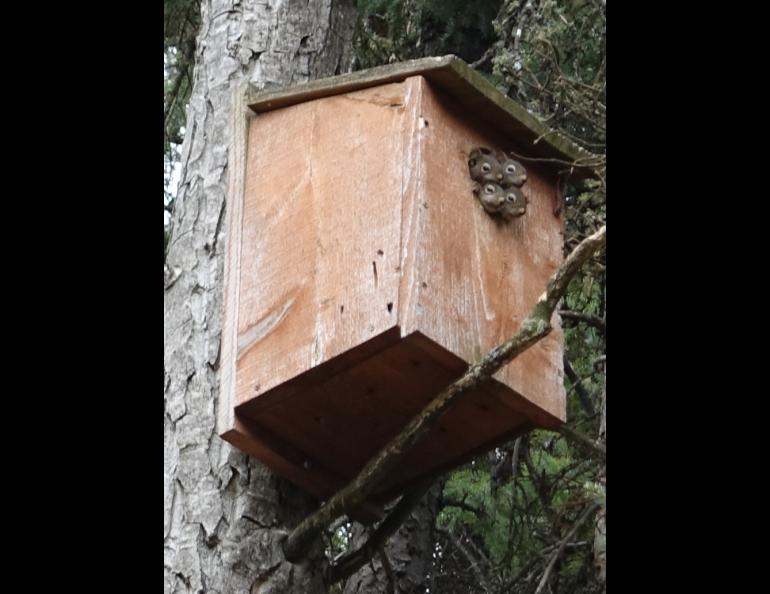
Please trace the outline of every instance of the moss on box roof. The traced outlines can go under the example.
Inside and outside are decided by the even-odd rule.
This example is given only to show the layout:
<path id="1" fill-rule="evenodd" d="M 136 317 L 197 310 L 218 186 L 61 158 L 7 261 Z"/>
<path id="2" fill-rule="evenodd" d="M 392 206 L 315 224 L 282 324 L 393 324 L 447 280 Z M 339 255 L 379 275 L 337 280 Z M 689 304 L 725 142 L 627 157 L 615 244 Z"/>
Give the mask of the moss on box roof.
<path id="1" fill-rule="evenodd" d="M 485 121 L 531 150 L 531 157 L 553 159 L 578 165 L 595 163 L 598 157 L 546 126 L 519 104 L 503 94 L 481 75 L 456 56 L 451 55 L 408 61 L 318 80 L 295 86 L 266 90 L 248 89 L 247 103 L 252 110 L 258 113 L 289 106 L 311 100 L 403 80 L 411 76 L 422 76 L 434 86 L 456 100 L 464 109 Z M 577 167 L 575 174 L 579 177 L 590 176 L 590 169 Z"/>

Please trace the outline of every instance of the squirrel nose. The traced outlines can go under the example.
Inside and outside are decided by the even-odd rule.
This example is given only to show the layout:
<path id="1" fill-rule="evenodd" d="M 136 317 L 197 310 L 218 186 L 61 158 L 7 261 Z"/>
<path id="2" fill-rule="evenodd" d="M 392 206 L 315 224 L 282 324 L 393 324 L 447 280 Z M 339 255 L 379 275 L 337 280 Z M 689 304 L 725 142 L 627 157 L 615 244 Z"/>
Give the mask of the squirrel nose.
<path id="1" fill-rule="evenodd" d="M 497 178 L 498 180 L 502 180 L 503 179 L 503 175 L 501 174 L 497 174 Z"/>

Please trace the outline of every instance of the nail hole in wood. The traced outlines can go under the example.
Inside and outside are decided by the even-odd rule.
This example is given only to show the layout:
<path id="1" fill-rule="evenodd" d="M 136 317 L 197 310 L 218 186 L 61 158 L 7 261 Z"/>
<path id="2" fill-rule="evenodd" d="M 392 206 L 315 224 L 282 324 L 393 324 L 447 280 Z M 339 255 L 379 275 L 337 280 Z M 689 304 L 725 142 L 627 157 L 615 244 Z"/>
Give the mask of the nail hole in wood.
<path id="1" fill-rule="evenodd" d="M 392 312 L 393 307 L 393 303 L 392 302 L 388 302 L 390 303 L 387 303 L 387 309 L 389 313 Z"/>

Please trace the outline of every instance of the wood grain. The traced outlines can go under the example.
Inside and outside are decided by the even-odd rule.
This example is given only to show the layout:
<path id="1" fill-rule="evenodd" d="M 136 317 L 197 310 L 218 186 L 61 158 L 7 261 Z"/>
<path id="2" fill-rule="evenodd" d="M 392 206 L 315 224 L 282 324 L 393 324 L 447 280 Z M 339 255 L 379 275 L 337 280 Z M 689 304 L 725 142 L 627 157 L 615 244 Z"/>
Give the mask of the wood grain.
<path id="1" fill-rule="evenodd" d="M 467 116 L 462 106 L 428 84 L 421 83 L 416 118 L 418 130 L 409 136 L 419 156 L 404 198 L 403 233 L 405 243 L 402 251 L 407 257 L 401 295 L 403 310 L 400 315 L 402 335 L 420 332 L 466 361 L 476 361 L 486 352 L 513 334 L 545 288 L 548 279 L 562 261 L 562 220 L 552 214 L 556 193 L 555 180 L 539 167 L 527 166 L 528 180 L 522 189 L 529 202 L 526 215 L 509 222 L 488 215 L 474 197 L 467 166 L 468 155 L 473 148 L 480 146 L 496 150 L 509 150 L 519 148 L 511 140 L 482 126 Z M 496 377 L 514 390 L 530 398 L 550 414 L 563 420 L 565 413 L 562 368 L 561 331 L 557 315 L 553 333 L 502 370 Z"/>
<path id="2" fill-rule="evenodd" d="M 562 221 L 553 214 L 557 178 L 550 167 L 527 165 L 528 214 L 507 224 L 488 216 L 474 197 L 467 167 L 468 154 L 475 146 L 521 151 L 525 141 L 467 109 L 467 98 L 457 99 L 458 88 L 435 83 L 436 68 L 430 76 L 411 76 L 372 87 L 372 79 L 337 86 L 334 94 L 324 85 L 283 97 L 283 108 L 264 111 L 248 119 L 235 118 L 228 225 L 220 432 L 224 438 L 316 496 L 326 499 L 340 488 L 439 391 L 462 374 L 468 364 L 515 333 L 562 259 Z M 557 318 L 554 332 L 478 389 L 464 396 L 381 486 L 358 518 L 378 518 L 378 505 L 422 479 L 450 470 L 470 457 L 535 426 L 557 427 L 566 416 L 562 376 L 562 337 Z M 456 63 L 448 61 L 443 75 L 455 77 Z"/>
<path id="3" fill-rule="evenodd" d="M 240 289 L 236 399 L 241 404 L 397 325 L 398 310 L 401 170 L 404 84 L 393 84 L 297 105 L 255 117 L 250 127 L 248 168 L 244 208 Z"/>
<path id="4" fill-rule="evenodd" d="M 239 300 L 241 238 L 247 151 L 247 134 L 249 122 L 254 113 L 245 105 L 247 84 L 241 84 L 234 89 L 231 101 L 230 128 L 231 145 L 228 154 L 228 185 L 226 211 L 227 211 L 224 274 L 224 316 L 220 352 L 220 386 L 218 399 L 217 424 L 217 432 L 221 435 L 230 431 L 235 427 L 234 408 L 236 404 L 235 391 L 237 327 Z"/>

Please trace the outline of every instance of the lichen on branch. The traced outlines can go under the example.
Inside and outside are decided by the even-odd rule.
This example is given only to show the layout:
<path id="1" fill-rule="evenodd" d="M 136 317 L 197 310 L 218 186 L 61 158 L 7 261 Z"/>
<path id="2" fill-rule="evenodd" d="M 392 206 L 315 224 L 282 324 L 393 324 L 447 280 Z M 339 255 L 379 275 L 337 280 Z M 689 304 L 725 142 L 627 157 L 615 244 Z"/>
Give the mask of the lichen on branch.
<path id="1" fill-rule="evenodd" d="M 410 449 L 425 436 L 460 395 L 480 385 L 505 365 L 550 333 L 552 316 L 570 281 L 585 262 L 606 244 L 606 224 L 595 233 L 587 237 L 579 244 L 550 278 L 547 287 L 515 335 L 490 351 L 478 362 L 470 366 L 462 376 L 442 391 L 368 462 L 355 478 L 297 526 L 287 537 L 283 543 L 283 549 L 286 559 L 293 563 L 299 562 L 323 529 L 341 515 L 360 506 L 375 490 Z"/>

